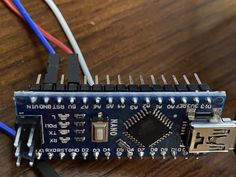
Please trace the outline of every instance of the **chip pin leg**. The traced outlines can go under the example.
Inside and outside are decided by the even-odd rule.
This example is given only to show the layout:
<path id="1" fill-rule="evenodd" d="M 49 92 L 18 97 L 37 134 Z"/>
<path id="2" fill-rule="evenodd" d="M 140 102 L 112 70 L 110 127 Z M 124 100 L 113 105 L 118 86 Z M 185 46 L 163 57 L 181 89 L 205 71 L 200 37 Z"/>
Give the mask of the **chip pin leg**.
<path id="1" fill-rule="evenodd" d="M 129 75 L 129 81 L 130 85 L 133 85 L 134 83 L 133 79 L 131 75 Z"/>
<path id="2" fill-rule="evenodd" d="M 35 127 L 31 127 L 31 130 L 30 131 L 28 140 L 27 145 L 29 148 L 32 144 L 33 140 L 35 131 Z"/>
<path id="3" fill-rule="evenodd" d="M 144 79 L 142 75 L 140 75 L 140 81 L 141 85 L 144 85 L 145 84 Z"/>
<path id="4" fill-rule="evenodd" d="M 183 75 L 183 77 L 187 85 L 190 85 L 190 83 L 186 75 Z"/>
<path id="5" fill-rule="evenodd" d="M 175 75 L 172 75 L 173 80 L 175 85 L 179 85 L 179 83 Z"/>
<path id="6" fill-rule="evenodd" d="M 20 146 L 19 145 L 19 143 L 22 130 L 22 127 L 18 127 L 17 132 L 14 143 L 14 147 Z"/>
<path id="7" fill-rule="evenodd" d="M 201 85 L 202 83 L 197 73 L 194 73 L 194 76 L 198 84 Z"/>
<path id="8" fill-rule="evenodd" d="M 162 73 L 161 78 L 162 80 L 164 85 L 168 85 L 167 81 L 164 75 Z"/>
<path id="9" fill-rule="evenodd" d="M 150 76 L 152 84 L 155 85 L 156 85 L 156 80 L 154 75 L 152 75 Z"/>

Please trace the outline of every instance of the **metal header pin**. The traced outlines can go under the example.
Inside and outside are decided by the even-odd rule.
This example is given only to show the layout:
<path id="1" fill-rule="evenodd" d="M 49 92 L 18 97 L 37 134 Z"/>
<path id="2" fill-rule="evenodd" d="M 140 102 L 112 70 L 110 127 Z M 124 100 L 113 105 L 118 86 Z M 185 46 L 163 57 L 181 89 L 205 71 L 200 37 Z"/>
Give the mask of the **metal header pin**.
<path id="1" fill-rule="evenodd" d="M 40 84 L 41 78 L 42 75 L 40 74 L 39 73 L 36 80 L 36 84 Z"/>
<path id="2" fill-rule="evenodd" d="M 123 84 L 121 78 L 121 76 L 119 75 L 117 76 L 118 82 L 118 84 Z"/>
<path id="3" fill-rule="evenodd" d="M 63 152 L 59 153 L 59 155 L 61 160 L 64 159 L 64 158 L 66 154 Z"/>
<path id="4" fill-rule="evenodd" d="M 54 154 L 52 153 L 48 153 L 48 159 L 51 160 L 53 158 Z"/>
<path id="5" fill-rule="evenodd" d="M 145 84 L 144 79 L 142 75 L 140 75 L 140 81 L 141 85 L 144 85 Z"/>
<path id="6" fill-rule="evenodd" d="M 174 97 L 170 97 L 170 99 L 169 99 L 171 103 L 171 104 L 175 104 L 175 98 Z"/>
<path id="7" fill-rule="evenodd" d="M 35 131 L 35 127 L 32 127 L 30 130 L 29 136 L 27 144 L 28 147 L 31 147 L 33 140 Z"/>
<path id="8" fill-rule="evenodd" d="M 65 76 L 63 73 L 61 76 L 60 84 L 64 84 Z"/>
<path id="9" fill-rule="evenodd" d="M 84 160 L 86 160 L 88 155 L 88 152 L 83 152 L 82 155 Z"/>
<path id="10" fill-rule="evenodd" d="M 155 153 L 156 152 L 152 151 L 150 153 L 151 158 L 154 159 L 155 157 Z"/>
<path id="11" fill-rule="evenodd" d="M 50 98 L 48 97 L 44 97 L 44 103 L 47 104 L 49 102 Z"/>
<path id="12" fill-rule="evenodd" d="M 98 75 L 95 75 L 95 84 L 98 84 L 99 82 Z"/>
<path id="13" fill-rule="evenodd" d="M 194 73 L 194 76 L 198 84 L 201 85 L 202 83 L 197 73 Z"/>
<path id="14" fill-rule="evenodd" d="M 162 73 L 161 78 L 162 80 L 164 85 L 168 85 L 167 81 L 164 75 Z"/>
<path id="15" fill-rule="evenodd" d="M 37 102 L 37 97 L 33 96 L 34 97 L 30 97 L 30 100 L 32 104 Z"/>
<path id="16" fill-rule="evenodd" d="M 179 83 L 175 75 L 172 75 L 173 81 L 174 79 L 174 84 L 177 85 L 179 85 Z"/>
<path id="17" fill-rule="evenodd" d="M 152 84 L 155 85 L 156 85 L 156 80 L 154 75 L 152 75 L 150 76 Z"/>
<path id="18" fill-rule="evenodd" d="M 186 75 L 183 75 L 183 77 L 187 85 L 190 85 L 190 83 Z"/>
<path id="19" fill-rule="evenodd" d="M 22 127 L 18 127 L 17 132 L 14 143 L 14 147 L 18 147 L 19 146 L 19 142 L 22 130 Z"/>
<path id="20" fill-rule="evenodd" d="M 29 161 L 29 166 L 32 167 L 33 167 L 34 163 L 34 159 L 33 159 Z"/>
<path id="21" fill-rule="evenodd" d="M 107 85 L 110 85 L 111 84 L 110 80 L 110 76 L 108 75 L 106 75 L 106 79 Z"/>
<path id="22" fill-rule="evenodd" d="M 16 166 L 19 167 L 21 163 L 21 156 L 19 156 L 17 157 Z"/>
<path id="23" fill-rule="evenodd" d="M 117 158 L 120 159 L 121 159 L 122 153 L 121 151 L 117 151 L 116 154 Z"/>
<path id="24" fill-rule="evenodd" d="M 84 76 L 84 85 L 88 84 L 87 83 L 87 78 L 88 77 Z"/>
<path id="25" fill-rule="evenodd" d="M 32 157 L 34 152 L 35 140 L 29 148 L 28 155 L 30 157 Z"/>
<path id="26" fill-rule="evenodd" d="M 16 149 L 15 153 L 15 157 L 18 157 L 20 153 L 22 142 L 21 140 L 19 143 L 19 144 Z"/>
<path id="27" fill-rule="evenodd" d="M 42 156 L 42 152 L 37 152 L 36 154 L 37 160 L 40 160 Z"/>
<path id="28" fill-rule="evenodd" d="M 131 75 L 129 75 L 129 81 L 130 85 L 133 85 L 134 83 L 133 79 Z"/>
<path id="29" fill-rule="evenodd" d="M 99 152 L 97 150 L 95 153 L 94 151 L 94 156 L 95 160 L 98 160 L 99 154 Z"/>

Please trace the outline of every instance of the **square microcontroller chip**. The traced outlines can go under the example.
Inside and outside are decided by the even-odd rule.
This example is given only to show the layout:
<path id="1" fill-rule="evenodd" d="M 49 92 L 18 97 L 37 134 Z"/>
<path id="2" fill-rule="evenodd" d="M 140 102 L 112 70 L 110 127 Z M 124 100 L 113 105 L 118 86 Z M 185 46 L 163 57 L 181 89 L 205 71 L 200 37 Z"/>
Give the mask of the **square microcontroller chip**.
<path id="1" fill-rule="evenodd" d="M 168 127 L 162 123 L 159 119 L 152 114 L 148 114 L 135 124 L 128 128 L 128 133 L 139 142 L 146 147 L 147 146 L 149 146 L 165 135 L 170 131 L 169 127 Z"/>

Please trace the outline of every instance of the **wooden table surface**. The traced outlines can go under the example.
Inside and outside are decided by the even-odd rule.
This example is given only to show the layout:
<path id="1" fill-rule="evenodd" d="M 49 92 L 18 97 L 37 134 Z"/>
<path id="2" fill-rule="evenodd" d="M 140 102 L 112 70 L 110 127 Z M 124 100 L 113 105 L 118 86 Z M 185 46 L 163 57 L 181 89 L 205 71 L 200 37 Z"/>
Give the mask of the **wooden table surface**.
<path id="1" fill-rule="evenodd" d="M 77 39 L 93 75 L 98 74 L 101 81 L 105 81 L 105 75 L 110 74 L 114 83 L 117 74 L 121 74 L 124 81 L 128 83 L 128 75 L 132 74 L 137 83 L 139 74 L 143 74 L 148 83 L 149 74 L 154 74 L 160 82 L 160 74 L 165 73 L 168 81 L 172 82 L 170 76 L 175 73 L 179 78 L 185 72 L 193 83 L 192 72 L 198 72 L 203 81 L 209 83 L 213 89 L 226 90 L 229 95 L 224 113 L 226 117 L 233 117 L 236 112 L 236 10 L 236 0 L 95 0 L 55 0 L 68 22 Z M 15 121 L 14 106 L 12 99 L 14 90 L 26 90 L 35 80 L 38 73 L 44 73 L 47 61 L 47 53 L 30 29 L 1 2 L 0 7 L 0 119 L 14 128 Z M 62 177 L 81 176 L 98 176 L 109 177 L 113 176 L 124 177 L 164 176 L 173 177 L 231 177 L 236 176 L 236 157 L 232 152 L 227 154 L 212 154 L 197 160 L 193 158 L 186 160 L 180 158 L 176 160 L 168 159 L 119 160 L 79 161 L 50 161 L 52 165 Z M 42 0 L 21 0 L 37 23 L 64 42 L 70 45 L 50 10 Z M 19 168 L 15 167 L 14 149 L 12 147 L 12 143 L 7 136 L 0 134 L 0 176 L 35 176 L 33 170 L 24 165 Z M 63 57 L 67 56 L 59 48 L 55 48 Z M 65 60 L 60 71 L 65 71 Z"/>

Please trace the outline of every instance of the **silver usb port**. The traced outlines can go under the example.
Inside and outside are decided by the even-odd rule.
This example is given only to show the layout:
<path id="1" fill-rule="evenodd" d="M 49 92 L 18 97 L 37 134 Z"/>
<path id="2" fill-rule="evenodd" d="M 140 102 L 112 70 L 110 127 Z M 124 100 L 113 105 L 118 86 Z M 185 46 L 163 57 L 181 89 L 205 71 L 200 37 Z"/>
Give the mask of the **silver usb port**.
<path id="1" fill-rule="evenodd" d="M 218 152 L 227 152 L 234 149 L 236 140 L 236 123 L 232 121 L 233 120 L 227 118 L 223 118 L 220 122 L 213 123 L 209 122 L 192 122 L 191 125 L 190 142 L 189 149 L 189 153 L 199 153 Z"/>

